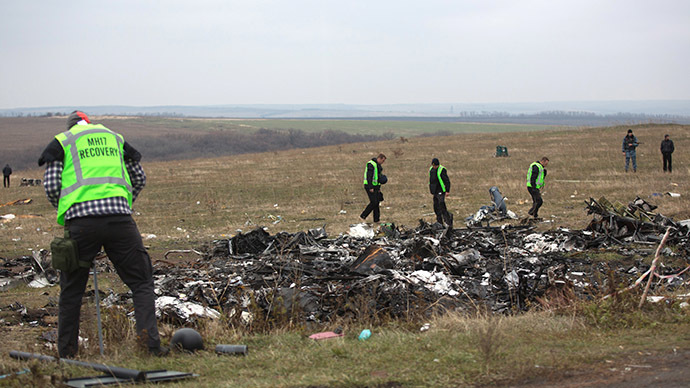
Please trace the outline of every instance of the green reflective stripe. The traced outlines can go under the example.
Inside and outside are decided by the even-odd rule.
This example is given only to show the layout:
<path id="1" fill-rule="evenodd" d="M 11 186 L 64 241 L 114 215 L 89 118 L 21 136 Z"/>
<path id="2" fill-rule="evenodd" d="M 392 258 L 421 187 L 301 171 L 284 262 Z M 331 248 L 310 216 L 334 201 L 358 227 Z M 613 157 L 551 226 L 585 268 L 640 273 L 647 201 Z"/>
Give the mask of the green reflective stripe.
<path id="1" fill-rule="evenodd" d="M 442 192 L 446 193 L 446 188 L 441 176 L 442 171 L 445 167 L 441 165 L 439 165 L 439 167 L 435 170 L 437 170 L 437 174 L 438 180 L 442 189 Z M 430 172 L 433 168 L 434 167 L 430 167 Z"/>
<path id="2" fill-rule="evenodd" d="M 528 170 L 527 177 L 527 187 L 532 187 L 531 182 L 532 175 L 532 171 L 534 166 L 537 166 L 538 170 L 538 175 L 536 179 L 536 187 L 537 189 L 541 189 L 544 185 L 544 166 L 537 162 L 533 162 L 530 166 Z"/>
<path id="3" fill-rule="evenodd" d="M 373 172 L 374 170 L 372 184 L 373 186 L 377 186 L 379 185 L 378 180 L 378 170 L 376 161 L 370 160 L 365 167 L 364 174 L 364 185 L 368 185 L 367 174 L 368 166 L 370 163 L 373 167 Z"/>
<path id="4" fill-rule="evenodd" d="M 94 178 L 88 178 L 82 179 L 77 183 L 66 188 L 62 188 L 60 198 L 62 198 L 72 193 L 80 188 L 80 187 L 88 185 L 113 184 L 122 185 L 131 188 L 131 187 L 125 179 L 113 177 L 98 177 Z"/>

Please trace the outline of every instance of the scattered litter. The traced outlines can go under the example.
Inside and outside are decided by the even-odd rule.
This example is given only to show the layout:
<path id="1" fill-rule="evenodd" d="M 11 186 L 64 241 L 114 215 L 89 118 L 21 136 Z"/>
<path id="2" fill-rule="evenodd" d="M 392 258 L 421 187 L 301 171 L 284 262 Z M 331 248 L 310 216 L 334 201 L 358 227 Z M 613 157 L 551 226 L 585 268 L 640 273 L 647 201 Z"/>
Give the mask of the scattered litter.
<path id="1" fill-rule="evenodd" d="M 490 223 L 507 219 L 517 219 L 518 217 L 511 211 L 507 210 L 506 201 L 505 203 L 506 198 L 502 195 L 497 186 L 492 186 L 489 190 L 491 205 L 483 206 L 472 216 L 467 217 L 465 220 L 467 227 L 474 227 L 481 226 L 485 221 L 487 226 L 490 226 Z"/>
<path id="2" fill-rule="evenodd" d="M 0 204 L 0 207 L 16 205 L 23 205 L 32 203 L 32 199 L 31 198 L 27 198 L 25 199 L 20 199 L 12 201 L 2 204 Z"/>
<path id="3" fill-rule="evenodd" d="M 215 348 L 215 352 L 219 354 L 223 354 L 240 355 L 246 356 L 248 353 L 248 345 L 234 345 L 218 344 Z"/>
<path id="4" fill-rule="evenodd" d="M 167 259 L 170 254 L 177 253 L 195 253 L 195 254 L 203 256 L 203 253 L 196 250 L 191 249 L 189 250 L 171 250 L 167 251 L 164 255 L 164 258 Z"/>
<path id="5" fill-rule="evenodd" d="M 392 261 L 390 256 L 383 247 L 376 245 L 369 245 L 355 262 L 351 266 L 352 271 L 365 275 L 373 274 L 384 270 L 394 268 L 394 262 Z"/>
<path id="6" fill-rule="evenodd" d="M 358 337 L 358 340 L 362 341 L 366 340 L 371 337 L 372 332 L 368 329 L 363 329 L 365 330 L 362 330 Z"/>
<path id="7" fill-rule="evenodd" d="M 424 332 L 429 330 L 430 329 L 430 325 L 429 323 L 425 323 L 425 325 L 424 323 L 420 329 L 420 332 Z"/>
<path id="8" fill-rule="evenodd" d="M 25 368 L 19 371 L 6 374 L 2 375 L 0 375 L 0 379 L 3 379 L 11 376 L 20 375 L 30 372 L 30 369 Z"/>
<path id="9" fill-rule="evenodd" d="M 681 197 L 681 194 L 672 192 L 666 192 L 665 194 L 669 196 L 674 198 L 677 197 Z"/>
<path id="10" fill-rule="evenodd" d="M 35 288 L 42 288 L 51 286 L 55 285 L 55 283 L 51 283 L 45 276 L 41 275 L 39 276 L 38 276 L 28 284 L 28 287 Z"/>
<path id="11" fill-rule="evenodd" d="M 22 186 L 39 186 L 42 184 L 42 180 L 41 179 L 25 178 L 21 178 L 20 184 L 20 188 Z"/>
<path id="12" fill-rule="evenodd" d="M 112 384 L 121 385 L 129 383 L 157 382 L 172 381 L 194 377 L 198 377 L 199 375 L 191 373 L 164 370 L 142 371 L 113 366 L 82 361 L 65 358 L 57 358 L 45 355 L 12 350 L 9 353 L 10 357 L 20 360 L 29 360 L 36 359 L 49 362 L 55 362 L 89 368 L 106 373 L 104 376 L 87 377 L 83 377 L 68 379 L 63 382 L 66 386 L 73 387 L 86 387 L 112 385 Z"/>
<path id="13" fill-rule="evenodd" d="M 187 322 L 193 322 L 198 318 L 207 318 L 216 319 L 220 317 L 220 312 L 193 302 L 184 302 L 177 298 L 169 296 L 161 296 L 156 299 L 155 305 L 156 311 L 156 316 L 160 318 L 178 323 Z"/>
<path id="14" fill-rule="evenodd" d="M 318 340 L 322 340 L 336 338 L 342 337 L 345 335 L 344 334 L 341 329 L 337 329 L 333 331 L 322 332 L 313 334 L 308 337 L 311 339 Z"/>
<path id="15" fill-rule="evenodd" d="M 270 222 L 274 225 L 277 224 L 283 220 L 282 216 L 278 215 L 276 216 L 268 213 L 267 218 L 273 222 Z"/>
<path id="16" fill-rule="evenodd" d="M 350 226 L 349 235 L 353 237 L 360 238 L 372 238 L 376 235 L 372 227 L 365 223 L 360 223 L 355 225 Z"/>

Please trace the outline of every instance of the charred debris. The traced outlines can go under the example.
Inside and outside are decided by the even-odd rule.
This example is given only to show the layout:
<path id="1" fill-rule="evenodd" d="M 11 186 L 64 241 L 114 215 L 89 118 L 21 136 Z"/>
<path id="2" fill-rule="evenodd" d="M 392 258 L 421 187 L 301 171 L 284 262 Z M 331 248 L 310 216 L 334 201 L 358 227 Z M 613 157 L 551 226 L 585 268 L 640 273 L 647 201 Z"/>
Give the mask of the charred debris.
<path id="1" fill-rule="evenodd" d="M 664 256 L 673 256 L 662 269 L 651 290 L 674 290 L 690 280 L 690 271 L 680 272 L 688 266 L 689 234 L 688 225 L 654 213 L 655 207 L 638 198 L 627 205 L 613 204 L 603 198 L 586 202 L 587 210 L 594 218 L 585 230 L 559 229 L 539 232 L 536 225 L 510 225 L 456 229 L 452 230 L 422 221 L 413 229 L 385 223 L 371 232 L 375 237 L 356 237 L 346 234 L 331 238 L 323 227 L 296 233 L 282 232 L 272 235 L 260 228 L 225 239 L 215 240 L 194 251 L 202 255 L 192 260 L 158 260 L 154 266 L 155 291 L 157 295 L 157 312 L 162 320 L 177 324 L 189 324 L 201 317 L 214 319 L 223 316 L 234 324 L 252 325 L 261 322 L 303 322 L 324 323 L 339 319 L 415 319 L 435 312 L 456 310 L 472 312 L 514 313 L 536 308 L 558 307 L 575 299 L 590 299 L 633 282 L 650 267 L 645 257 L 652 255 L 666 230 L 672 228 Z M 28 282 L 41 277 L 41 259 L 37 257 L 22 262 L 34 275 L 30 277 L 17 274 L 10 269 L 12 261 L 6 261 L 1 276 L 21 279 Z M 131 305 L 131 294 L 111 292 L 100 297 L 105 305 Z M 614 251 L 617 258 L 609 261 L 596 260 L 596 253 Z M 370 227 L 357 225 L 359 231 Z M 55 276 L 47 276 L 54 284 Z"/>
<path id="2" fill-rule="evenodd" d="M 473 312 L 478 310 L 505 313 L 525 311 L 537 307 L 554 307 L 574 299 L 591 298 L 632 282 L 649 268 L 644 257 L 653 256 L 656 246 L 668 227 L 672 228 L 668 243 L 675 250 L 665 249 L 664 254 L 679 259 L 662 269 L 662 274 L 670 275 L 655 283 L 656 288 L 675 289 L 690 279 L 687 273 L 671 277 L 686 266 L 690 239 L 688 226 L 652 212 L 655 207 L 638 198 L 627 206 L 610 207 L 604 198 L 587 202 L 587 210 L 595 216 L 586 230 L 556 229 L 540 233 L 535 225 L 509 225 L 449 230 L 421 220 L 414 230 L 385 223 L 372 233 L 374 237 L 356 237 L 346 234 L 331 238 L 322 227 L 303 232 L 270 234 L 260 228 L 227 239 L 215 240 L 201 250 L 204 256 L 184 265 L 160 261 L 155 265 L 156 291 L 160 296 L 170 296 L 177 300 L 222 313 L 247 325 L 257 319 L 281 318 L 301 321 L 328 322 L 337 318 L 349 319 L 411 318 L 441 311 L 458 310 Z M 174 321 L 194 319 L 190 310 L 160 306 L 162 316 Z M 591 253 L 613 251 L 625 259 L 606 262 L 594 259 Z M 360 224 L 353 228 L 359 236 L 364 227 Z"/>

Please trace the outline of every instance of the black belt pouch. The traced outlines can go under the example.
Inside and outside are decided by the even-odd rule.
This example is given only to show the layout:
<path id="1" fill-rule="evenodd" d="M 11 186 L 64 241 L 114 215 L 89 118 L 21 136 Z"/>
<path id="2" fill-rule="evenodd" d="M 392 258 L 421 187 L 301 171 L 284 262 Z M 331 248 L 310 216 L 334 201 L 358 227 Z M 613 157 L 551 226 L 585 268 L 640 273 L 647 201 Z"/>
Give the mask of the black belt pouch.
<path id="1" fill-rule="evenodd" d="M 77 242 L 70 238 L 69 228 L 65 227 L 64 232 L 64 237 L 55 237 L 51 243 L 52 261 L 52 267 L 65 272 L 70 273 L 80 268 L 78 249 Z"/>

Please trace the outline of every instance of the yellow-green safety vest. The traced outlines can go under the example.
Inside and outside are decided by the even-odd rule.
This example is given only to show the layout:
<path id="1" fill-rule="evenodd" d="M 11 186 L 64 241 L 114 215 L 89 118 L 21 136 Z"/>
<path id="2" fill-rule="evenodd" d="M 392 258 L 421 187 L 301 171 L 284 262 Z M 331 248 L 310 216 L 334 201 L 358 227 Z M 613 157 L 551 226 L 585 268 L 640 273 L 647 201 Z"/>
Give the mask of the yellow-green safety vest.
<path id="1" fill-rule="evenodd" d="M 439 165 L 439 167 L 437 169 L 437 174 L 438 180 L 442 189 L 442 192 L 446 193 L 446 188 L 441 176 L 442 171 L 445 167 L 441 165 Z M 433 168 L 432 167 L 434 166 L 430 167 L 430 173 Z"/>
<path id="2" fill-rule="evenodd" d="M 538 162 L 533 162 L 530 166 L 528 170 L 527 177 L 527 187 L 532 187 L 531 181 L 533 168 L 536 165 L 538 168 L 538 175 L 536 181 L 536 187 L 537 189 L 541 189 L 544 185 L 544 168 L 542 164 Z"/>
<path id="3" fill-rule="evenodd" d="M 64 153 L 64 165 L 62 173 L 62 182 L 57 214 L 57 222 L 61 225 L 65 224 L 64 215 L 73 204 L 94 200 L 113 197 L 122 197 L 126 198 L 131 209 L 132 203 L 132 185 L 124 163 L 124 140 L 122 136 L 99 124 L 89 124 L 87 125 L 75 125 L 69 130 L 55 136 L 62 146 Z"/>
<path id="4" fill-rule="evenodd" d="M 378 179 L 378 173 L 377 162 L 374 161 L 370 159 L 365 167 L 364 174 L 364 185 L 368 185 L 367 175 L 367 171 L 369 163 L 373 166 L 373 171 L 374 171 L 373 175 L 372 186 L 380 186 Z"/>

